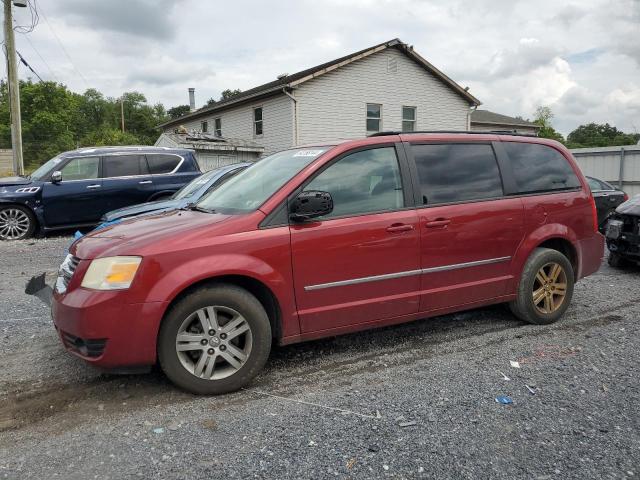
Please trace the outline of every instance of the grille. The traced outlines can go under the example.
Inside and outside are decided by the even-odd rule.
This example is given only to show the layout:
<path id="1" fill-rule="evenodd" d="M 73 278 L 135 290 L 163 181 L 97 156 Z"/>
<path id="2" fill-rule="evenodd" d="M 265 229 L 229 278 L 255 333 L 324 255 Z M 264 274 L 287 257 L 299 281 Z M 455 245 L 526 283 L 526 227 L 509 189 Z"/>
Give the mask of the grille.
<path id="1" fill-rule="evenodd" d="M 84 339 L 70 334 L 61 330 L 61 336 L 66 347 L 84 356 L 93 358 L 101 356 L 103 354 L 106 344 L 106 339 Z"/>
<path id="2" fill-rule="evenodd" d="M 56 290 L 60 293 L 64 293 L 66 290 L 80 261 L 80 259 L 76 257 L 69 254 L 65 259 L 61 265 L 59 269 L 58 276 L 56 283 Z"/>

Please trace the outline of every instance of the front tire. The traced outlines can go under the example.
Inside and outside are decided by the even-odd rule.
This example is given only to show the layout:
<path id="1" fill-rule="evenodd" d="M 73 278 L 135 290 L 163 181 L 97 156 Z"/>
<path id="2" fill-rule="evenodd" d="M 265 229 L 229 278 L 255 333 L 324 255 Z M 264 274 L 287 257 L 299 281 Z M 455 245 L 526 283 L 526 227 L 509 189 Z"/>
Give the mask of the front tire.
<path id="1" fill-rule="evenodd" d="M 28 208 L 16 205 L 5 206 L 0 208 L 0 240 L 20 240 L 28 238 L 32 236 L 36 228 L 36 222 L 34 214 Z"/>
<path id="2" fill-rule="evenodd" d="M 572 266 L 568 259 L 558 251 L 546 248 L 536 248 L 525 264 L 518 287 L 516 301 L 510 302 L 509 306 L 514 315 L 520 319 L 535 324 L 550 324 L 556 322 L 566 311 L 569 306 L 572 297 L 574 286 L 574 274 Z"/>
<path id="3" fill-rule="evenodd" d="M 222 394 L 237 390 L 245 386 L 262 370 L 269 356 L 271 345 L 271 328 L 268 316 L 258 299 L 244 289 L 231 285 L 218 284 L 199 288 L 178 301 L 165 316 L 160 329 L 158 341 L 158 356 L 162 370 L 173 383 L 190 392 L 198 394 Z"/>

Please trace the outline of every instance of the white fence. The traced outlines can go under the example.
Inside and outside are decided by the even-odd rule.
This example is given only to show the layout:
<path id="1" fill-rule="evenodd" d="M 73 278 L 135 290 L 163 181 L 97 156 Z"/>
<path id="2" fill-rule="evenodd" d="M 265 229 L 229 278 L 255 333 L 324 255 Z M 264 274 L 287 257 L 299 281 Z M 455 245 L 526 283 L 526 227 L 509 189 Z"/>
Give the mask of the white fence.
<path id="1" fill-rule="evenodd" d="M 640 145 L 633 146 L 601 147 L 574 149 L 571 151 L 584 174 L 606 181 L 623 190 L 630 196 L 640 194 Z"/>

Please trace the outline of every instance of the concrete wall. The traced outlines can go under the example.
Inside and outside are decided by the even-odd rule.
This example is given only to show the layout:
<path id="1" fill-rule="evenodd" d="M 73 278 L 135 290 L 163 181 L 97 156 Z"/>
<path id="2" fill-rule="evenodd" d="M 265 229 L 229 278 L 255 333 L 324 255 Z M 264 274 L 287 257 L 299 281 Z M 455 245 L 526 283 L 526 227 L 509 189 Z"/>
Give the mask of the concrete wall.
<path id="1" fill-rule="evenodd" d="M 13 155 L 11 149 L 0 149 L 0 175 L 10 173 L 13 171 Z"/>
<path id="2" fill-rule="evenodd" d="M 298 102 L 298 145 L 326 140 L 360 138 L 366 136 L 366 103 L 382 104 L 382 130 L 402 130 L 402 106 L 416 106 L 416 130 L 468 130 L 469 103 L 438 79 L 398 50 L 387 49 L 301 84 L 294 94 Z"/>
<path id="3" fill-rule="evenodd" d="M 575 158 L 584 174 L 606 181 L 622 189 L 630 196 L 640 194 L 640 145 L 635 146 L 613 147 L 599 147 L 575 149 L 571 150 Z M 622 176 L 620 176 L 621 170 L 621 158 L 622 160 Z"/>
<path id="4" fill-rule="evenodd" d="M 293 101 L 283 93 L 269 98 L 228 110 L 198 118 L 183 124 L 188 130 L 201 131 L 201 122 L 206 120 L 208 124 L 208 131 L 213 134 L 214 128 L 214 118 L 221 118 L 222 136 L 232 138 L 250 140 L 265 148 L 264 155 L 288 148 L 293 145 Z M 261 106 L 263 110 L 263 136 L 253 136 L 253 108 Z M 166 130 L 172 131 L 177 127 L 173 125 Z"/>

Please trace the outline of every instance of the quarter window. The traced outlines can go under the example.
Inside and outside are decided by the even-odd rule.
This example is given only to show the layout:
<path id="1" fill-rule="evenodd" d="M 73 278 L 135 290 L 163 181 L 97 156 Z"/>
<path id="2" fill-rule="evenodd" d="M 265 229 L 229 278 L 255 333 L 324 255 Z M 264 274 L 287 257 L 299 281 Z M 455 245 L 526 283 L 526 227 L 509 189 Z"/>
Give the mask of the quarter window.
<path id="1" fill-rule="evenodd" d="M 258 108 L 254 108 L 253 112 L 254 120 L 254 134 L 255 136 L 259 136 L 263 134 L 263 111 L 262 107 L 256 107 Z"/>
<path id="2" fill-rule="evenodd" d="M 216 118 L 214 121 L 214 134 L 215 136 L 222 137 L 222 133 L 221 118 Z"/>
<path id="3" fill-rule="evenodd" d="M 394 147 L 387 147 L 365 150 L 348 155 L 330 166 L 316 177 L 305 187 L 304 191 L 317 190 L 330 192 L 333 198 L 334 206 L 333 212 L 323 218 L 344 216 L 396 210 L 404 207 L 403 190 L 397 158 Z"/>
<path id="4" fill-rule="evenodd" d="M 201 129 L 202 133 L 207 133 L 208 131 L 208 122 L 206 121 L 202 121 L 201 124 Z"/>
<path id="5" fill-rule="evenodd" d="M 74 180 L 97 179 L 99 170 L 99 157 L 83 157 L 81 158 L 75 158 L 69 161 L 61 170 L 63 180 Z"/>
<path id="6" fill-rule="evenodd" d="M 148 174 L 145 158 L 143 155 L 111 155 L 103 157 L 103 178 L 141 175 Z"/>
<path id="7" fill-rule="evenodd" d="M 501 197 L 503 193 L 501 178 L 493 150 L 490 145 L 482 144 L 431 144 L 427 145 L 413 145 L 412 148 L 416 164 L 421 190 L 422 204 L 438 204 Z"/>
<path id="8" fill-rule="evenodd" d="M 580 187 L 580 183 L 572 168 L 565 157 L 558 151 L 551 147 L 539 144 L 511 142 L 504 142 L 503 144 L 512 166 L 513 173 L 519 193 L 528 193 L 558 190 Z"/>
<path id="9" fill-rule="evenodd" d="M 402 106 L 402 132 L 412 132 L 416 130 L 416 107 Z"/>
<path id="10" fill-rule="evenodd" d="M 366 104 L 366 129 L 367 133 L 373 133 L 381 131 L 382 115 L 382 106 L 379 104 Z"/>
<path id="11" fill-rule="evenodd" d="M 172 172 L 178 165 L 181 159 L 181 158 L 175 155 L 157 154 L 147 155 L 147 160 L 149 165 L 149 169 L 151 174 L 164 174 Z"/>

